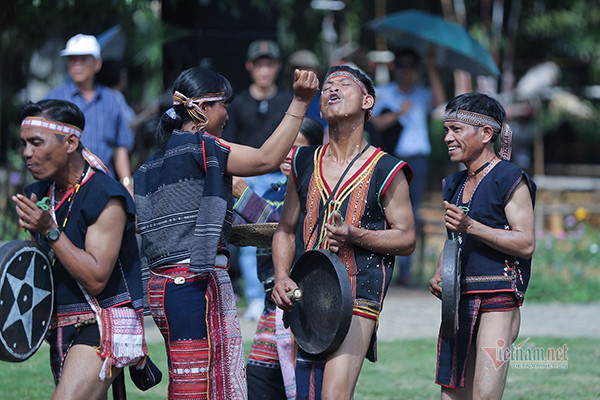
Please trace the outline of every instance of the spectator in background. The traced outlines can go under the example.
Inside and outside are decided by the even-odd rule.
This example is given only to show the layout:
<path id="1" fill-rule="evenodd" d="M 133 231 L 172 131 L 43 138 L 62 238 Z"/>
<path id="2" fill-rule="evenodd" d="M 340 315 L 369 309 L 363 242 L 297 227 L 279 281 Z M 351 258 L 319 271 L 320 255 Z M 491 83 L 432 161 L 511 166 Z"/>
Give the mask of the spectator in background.
<path id="1" fill-rule="evenodd" d="M 258 40 L 251 43 L 248 48 L 247 59 L 245 66 L 250 75 L 252 81 L 248 89 L 240 92 L 228 108 L 229 120 L 222 135 L 225 139 L 253 147 L 259 148 L 275 129 L 283 117 L 285 111 L 292 97 L 292 93 L 288 91 L 281 91 L 277 85 L 277 79 L 282 66 L 279 46 L 272 40 Z"/>
<path id="2" fill-rule="evenodd" d="M 376 87 L 377 101 L 373 109 L 372 125 L 381 132 L 385 131 L 395 125 L 401 129 L 398 140 L 394 147 L 393 155 L 409 163 L 414 173 L 414 177 L 410 186 L 410 197 L 416 222 L 417 230 L 421 226 L 418 216 L 418 212 L 424 192 L 426 183 L 428 166 L 428 159 L 431 149 L 428 128 L 428 117 L 435 107 L 446 101 L 445 94 L 438 72 L 433 63 L 434 53 L 430 52 L 427 58 L 427 70 L 431 89 L 417 84 L 421 68 L 421 59 L 418 53 L 410 47 L 396 50 L 393 71 L 394 81 L 384 85 Z M 411 286 L 411 261 L 409 256 L 399 258 L 400 264 L 400 275 L 397 282 L 402 285 Z"/>
<path id="3" fill-rule="evenodd" d="M 259 148 L 271 134 L 281 121 L 292 98 L 292 93 L 288 91 L 281 91 L 276 82 L 282 66 L 279 46 L 272 40 L 256 40 L 249 45 L 247 54 L 246 69 L 249 73 L 252 81 L 248 89 L 238 94 L 228 108 L 229 120 L 223 132 L 223 138 L 229 141 Z M 257 278 L 256 261 L 256 249 L 252 247 L 241 247 L 239 251 L 238 260 L 244 282 L 244 292 L 248 305 L 244 318 L 257 321 L 260 317 L 263 309 L 264 302 L 262 286 Z M 285 179 L 284 175 L 279 171 L 265 175 L 246 179 L 247 183 L 257 195 L 263 195 L 272 182 Z"/>
<path id="4" fill-rule="evenodd" d="M 47 94 L 46 99 L 60 99 L 72 102 L 84 112 L 86 123 L 84 135 L 85 145 L 90 151 L 98 156 L 107 167 L 112 177 L 120 180 L 130 193 L 133 193 L 133 182 L 131 178 L 131 170 L 129 158 L 129 151 L 133 148 L 134 136 L 115 93 L 112 89 L 96 82 L 96 75 L 102 67 L 101 50 L 97 39 L 92 35 L 77 34 L 68 41 L 65 49 L 61 51 L 61 55 L 67 57 L 67 65 L 71 80 L 52 90 Z"/>

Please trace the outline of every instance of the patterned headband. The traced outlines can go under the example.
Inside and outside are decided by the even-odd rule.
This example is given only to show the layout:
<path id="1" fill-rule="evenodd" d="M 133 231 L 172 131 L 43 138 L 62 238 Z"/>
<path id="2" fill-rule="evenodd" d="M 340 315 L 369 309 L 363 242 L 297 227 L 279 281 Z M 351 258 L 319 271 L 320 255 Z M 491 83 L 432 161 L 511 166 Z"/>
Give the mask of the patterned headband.
<path id="1" fill-rule="evenodd" d="M 192 120 L 195 124 L 193 130 L 197 131 L 205 127 L 208 123 L 208 119 L 200 107 L 203 103 L 221 101 L 225 99 L 225 94 L 222 92 L 215 93 L 189 98 L 177 91 L 175 91 L 172 98 L 173 100 L 173 105 L 183 105 L 187 110 Z"/>
<path id="2" fill-rule="evenodd" d="M 489 125 L 496 132 L 500 134 L 500 148 L 499 155 L 501 159 L 508 161 L 511 157 L 512 149 L 513 133 L 511 128 L 508 123 L 504 122 L 501 124 L 494 118 L 484 114 L 463 110 L 447 111 L 443 118 L 444 122 L 449 121 L 455 121 L 464 123 L 475 126 L 480 126 Z"/>
<path id="3" fill-rule="evenodd" d="M 354 75 L 346 71 L 336 71 L 327 76 L 324 82 L 324 85 L 332 79 L 334 78 L 341 77 L 347 78 L 354 82 L 354 83 L 358 85 L 363 95 L 368 95 L 368 92 L 363 82 Z M 366 120 L 369 120 L 371 115 L 372 109 L 368 109 L 366 116 Z"/>
<path id="4" fill-rule="evenodd" d="M 21 127 L 28 126 L 64 136 L 72 134 L 81 139 L 82 133 L 81 129 L 73 125 L 39 117 L 27 117 L 21 122 Z M 110 173 L 108 169 L 101 160 L 84 146 L 82 147 L 82 155 L 91 166 L 108 174 Z"/>
<path id="5" fill-rule="evenodd" d="M 363 95 L 367 95 L 368 93 L 366 88 L 363 82 L 358 79 L 357 77 L 350 73 L 345 71 L 336 71 L 326 77 L 324 84 L 325 85 L 329 81 L 334 78 L 341 77 L 349 78 L 350 79 L 359 86 Z"/>

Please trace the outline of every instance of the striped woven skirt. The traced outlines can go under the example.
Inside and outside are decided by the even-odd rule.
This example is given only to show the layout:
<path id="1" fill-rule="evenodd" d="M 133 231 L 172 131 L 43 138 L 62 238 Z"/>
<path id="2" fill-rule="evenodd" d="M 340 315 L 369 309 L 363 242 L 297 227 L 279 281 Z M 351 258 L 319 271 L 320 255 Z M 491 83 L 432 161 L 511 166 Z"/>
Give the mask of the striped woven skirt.
<path id="1" fill-rule="evenodd" d="M 517 299 L 513 293 L 492 293 L 490 294 L 462 294 L 459 303 L 459 327 L 456 337 L 443 337 L 440 330 L 438 341 L 438 352 L 436 374 L 436 383 L 445 387 L 457 389 L 465 386 L 465 375 L 471 344 L 476 338 L 478 328 L 479 316 L 482 312 L 491 311 L 507 311 L 518 307 Z"/>
<path id="2" fill-rule="evenodd" d="M 187 265 L 180 264 L 153 269 L 148 287 L 150 311 L 165 340 L 169 371 L 168 399 L 247 399 L 247 392 L 242 339 L 233 290 L 227 270 L 219 267 L 212 274 L 194 274 L 189 272 Z"/>
<path id="3" fill-rule="evenodd" d="M 247 367 L 248 395 L 249 400 L 268 399 L 294 400 L 296 393 L 295 367 L 293 341 L 290 329 L 284 327 L 282 319 L 283 311 L 275 306 L 268 296 L 265 300 L 265 307 L 259 321 L 249 356 Z"/>

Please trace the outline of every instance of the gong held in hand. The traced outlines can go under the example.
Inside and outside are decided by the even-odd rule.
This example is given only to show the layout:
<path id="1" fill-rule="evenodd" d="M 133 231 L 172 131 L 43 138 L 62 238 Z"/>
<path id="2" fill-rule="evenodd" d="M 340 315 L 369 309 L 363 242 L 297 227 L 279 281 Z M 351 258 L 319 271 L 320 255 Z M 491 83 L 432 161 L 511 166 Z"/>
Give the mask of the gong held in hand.
<path id="1" fill-rule="evenodd" d="M 352 317 L 353 299 L 351 283 L 348 274 L 342 261 L 337 255 L 328 250 L 310 250 L 303 254 L 297 261 L 291 271 L 290 277 L 299 287 L 287 293 L 288 297 L 293 296 L 294 305 L 290 312 L 286 312 L 284 316 L 300 348 L 312 355 L 323 354 L 329 354 L 336 350 L 343 341 L 348 331 Z"/>
<path id="2" fill-rule="evenodd" d="M 460 296 L 460 242 L 448 239 L 445 242 L 442 254 L 442 318 L 441 327 L 442 335 L 446 337 L 455 337 L 458 329 L 459 317 L 458 311 Z"/>

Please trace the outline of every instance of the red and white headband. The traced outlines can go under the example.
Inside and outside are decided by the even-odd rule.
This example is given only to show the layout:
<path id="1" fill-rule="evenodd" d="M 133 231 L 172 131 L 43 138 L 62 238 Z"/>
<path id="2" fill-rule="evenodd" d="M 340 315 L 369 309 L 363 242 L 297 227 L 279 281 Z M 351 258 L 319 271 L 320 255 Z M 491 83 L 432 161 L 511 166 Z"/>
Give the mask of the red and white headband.
<path id="1" fill-rule="evenodd" d="M 340 77 L 349 79 L 357 85 L 360 89 L 363 95 L 367 95 L 369 94 L 363 82 L 357 77 L 348 71 L 340 70 L 341 71 L 336 71 L 327 76 L 323 85 L 327 84 L 331 79 L 338 78 Z M 370 119 L 372 109 L 367 110 L 366 120 Z"/>
<path id="2" fill-rule="evenodd" d="M 22 127 L 27 126 L 43 130 L 64 136 L 72 134 L 81 139 L 82 134 L 82 130 L 79 128 L 73 125 L 40 117 L 26 117 L 21 124 Z M 83 145 L 82 153 L 83 157 L 95 168 L 101 170 L 107 174 L 109 174 L 109 170 L 97 156 L 92 153 Z"/>

